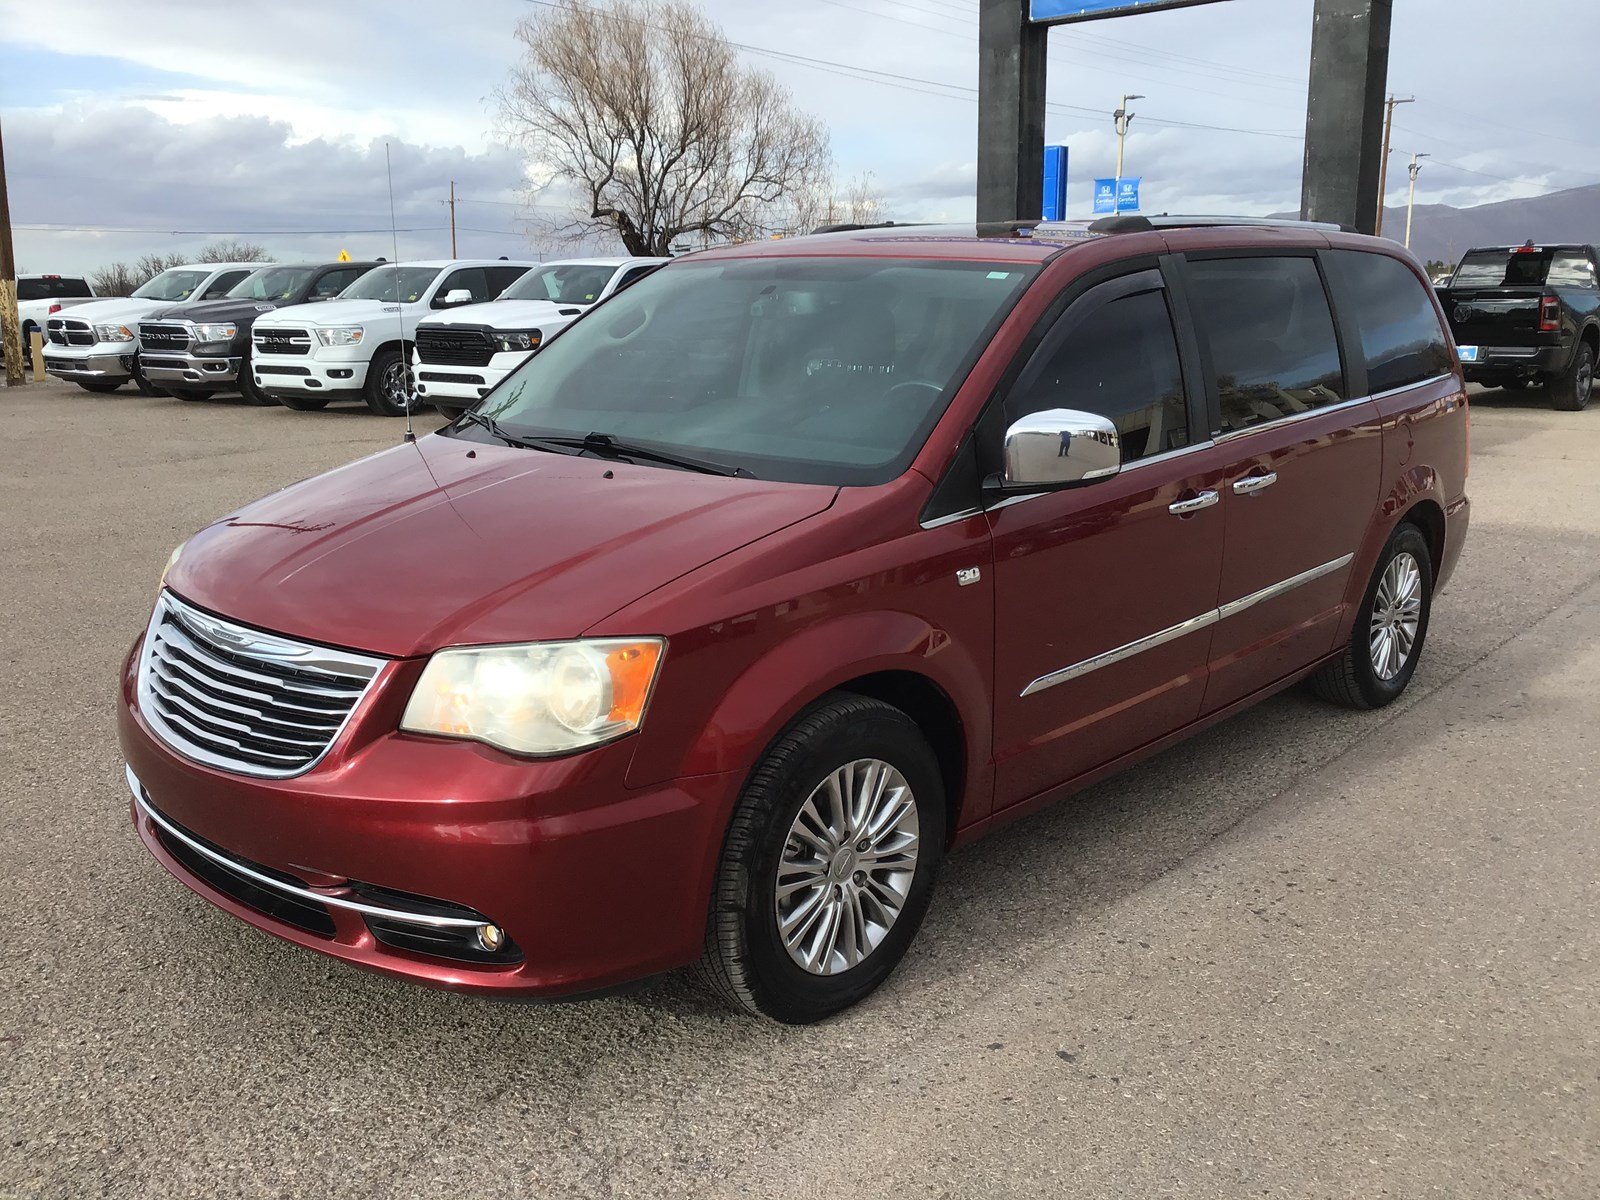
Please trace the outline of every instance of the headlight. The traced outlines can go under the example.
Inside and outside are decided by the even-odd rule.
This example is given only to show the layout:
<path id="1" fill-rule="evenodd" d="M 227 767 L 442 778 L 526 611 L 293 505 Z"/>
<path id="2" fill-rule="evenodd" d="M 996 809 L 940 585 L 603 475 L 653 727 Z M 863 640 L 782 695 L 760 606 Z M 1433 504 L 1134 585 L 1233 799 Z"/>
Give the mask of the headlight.
<path id="1" fill-rule="evenodd" d="M 504 331 L 494 331 L 490 334 L 500 352 L 528 352 L 539 348 L 541 341 L 541 330 Z"/>
<path id="2" fill-rule="evenodd" d="M 125 325 L 97 325 L 93 326 L 94 334 L 97 342 L 110 343 L 133 341 L 136 335 Z"/>
<path id="3" fill-rule="evenodd" d="M 342 326 L 318 328 L 315 333 L 323 346 L 345 346 L 361 344 L 364 334 L 364 327 L 358 326 Z"/>
<path id="4" fill-rule="evenodd" d="M 164 587 L 167 578 L 173 568 L 177 563 L 186 543 L 181 543 L 174 548 L 161 572 L 157 587 Z"/>
<path id="5" fill-rule="evenodd" d="M 237 334 L 238 330 L 236 325 L 228 324 L 199 324 L 194 327 L 196 340 L 200 342 L 224 342 L 231 341 Z"/>
<path id="6" fill-rule="evenodd" d="M 481 741 L 513 753 L 533 755 L 565 754 L 611 740 L 639 727 L 665 647 L 662 639 L 600 639 L 444 650 L 433 654 L 410 698 L 400 724 L 407 731 Z"/>

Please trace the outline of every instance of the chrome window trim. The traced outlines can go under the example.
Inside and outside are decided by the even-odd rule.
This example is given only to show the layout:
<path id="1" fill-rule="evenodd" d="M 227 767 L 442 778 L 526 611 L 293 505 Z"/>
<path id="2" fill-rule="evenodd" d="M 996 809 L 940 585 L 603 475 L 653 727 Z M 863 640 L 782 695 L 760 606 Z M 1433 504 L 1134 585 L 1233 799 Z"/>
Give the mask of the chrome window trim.
<path id="1" fill-rule="evenodd" d="M 370 694 L 373 683 L 389 660 L 302 642 L 242 626 L 205 613 L 178 599 L 171 591 L 161 591 L 140 647 L 136 689 L 139 714 L 164 745 L 191 761 L 231 774 L 272 780 L 294 778 L 313 770 L 332 751 Z M 160 713 L 152 700 L 153 643 L 165 613 L 170 610 L 215 636 L 218 642 L 292 662 L 295 667 L 321 673 L 334 678 L 365 680 L 364 689 L 355 697 L 320 753 L 304 764 L 281 770 L 248 766 L 194 743 Z"/>
<path id="2" fill-rule="evenodd" d="M 180 830 L 155 810 L 148 801 L 143 787 L 130 765 L 125 764 L 125 777 L 138 811 L 165 833 L 198 854 L 266 889 L 329 906 L 357 912 L 365 916 L 433 927 L 475 929 L 485 924 L 483 920 L 432 915 L 385 908 L 289 884 L 252 869 L 236 859 L 213 850 Z"/>
<path id="3" fill-rule="evenodd" d="M 1155 633 L 1037 678 L 1027 685 L 1019 695 L 1026 697 L 1122 661 L 1233 616 L 1265 601 L 1287 593 L 1295 588 L 1343 569 L 1353 561 L 1353 552 L 1310 569 Z"/>
<path id="4" fill-rule="evenodd" d="M 1418 388 L 1438 383 L 1456 377 L 1450 372 L 1444 372 L 1437 375 L 1375 393 L 1370 398 L 1374 400 L 1381 400 Z"/>
<path id="5" fill-rule="evenodd" d="M 1274 430 L 1290 425 L 1371 402 L 1376 397 L 1364 396 L 1317 407 L 1269 421 L 1235 430 L 1222 431 L 1213 435 L 1213 443 L 1222 444 L 1267 430 Z"/>

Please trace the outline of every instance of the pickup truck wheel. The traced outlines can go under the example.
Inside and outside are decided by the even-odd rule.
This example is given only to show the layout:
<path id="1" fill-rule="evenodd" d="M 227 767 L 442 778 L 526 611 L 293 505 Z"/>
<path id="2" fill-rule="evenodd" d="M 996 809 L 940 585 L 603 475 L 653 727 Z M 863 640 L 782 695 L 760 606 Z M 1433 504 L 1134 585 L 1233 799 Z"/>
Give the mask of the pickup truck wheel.
<path id="1" fill-rule="evenodd" d="M 1312 676 L 1312 689 L 1322 699 L 1348 708 L 1367 709 L 1382 707 L 1397 699 L 1408 685 L 1422 653 L 1431 613 L 1432 583 L 1432 557 L 1426 540 L 1416 526 L 1406 523 L 1398 526 L 1380 555 L 1343 657 Z"/>
<path id="2" fill-rule="evenodd" d="M 240 394 L 247 403 L 256 406 L 272 406 L 276 401 L 255 385 L 248 351 L 241 361 L 239 372 L 237 377 Z"/>
<path id="3" fill-rule="evenodd" d="M 385 416 L 404 416 L 409 409 L 414 412 L 421 407 L 415 396 L 410 370 L 400 350 L 388 349 L 376 354 L 369 367 L 365 389 L 366 402 L 373 413 Z"/>
<path id="4" fill-rule="evenodd" d="M 458 420 L 466 410 L 466 406 L 454 406 L 435 402 L 431 405 L 438 413 L 450 421 Z"/>
<path id="5" fill-rule="evenodd" d="M 195 402 L 209 400 L 215 395 L 215 391 L 199 389 L 176 389 L 171 390 L 172 395 L 181 400 Z"/>
<path id="6" fill-rule="evenodd" d="M 1595 354 L 1593 346 L 1586 340 L 1580 342 L 1567 370 L 1550 381 L 1551 400 L 1554 408 L 1563 411 L 1580 411 L 1587 407 L 1593 391 L 1595 370 Z"/>
<path id="7" fill-rule="evenodd" d="M 92 393 L 103 394 L 114 392 L 121 386 L 120 382 L 78 382 L 79 387 Z"/>
<path id="8" fill-rule="evenodd" d="M 801 716 L 779 737 L 750 777 L 731 820 L 716 878 L 699 978 L 733 1007 L 793 1025 L 818 1021 L 861 1000 L 884 981 L 904 955 L 927 910 L 944 843 L 945 797 L 938 762 L 917 724 L 897 708 L 864 696 L 834 692 Z"/>
<path id="9" fill-rule="evenodd" d="M 133 381 L 141 394 L 156 397 L 165 396 L 170 394 L 150 382 L 144 374 L 142 366 L 135 356 L 132 371 Z"/>
<path id="10" fill-rule="evenodd" d="M 304 395 L 282 395 L 278 397 L 283 405 L 297 411 L 319 411 L 325 408 L 329 402 L 329 397 L 308 393 Z"/>

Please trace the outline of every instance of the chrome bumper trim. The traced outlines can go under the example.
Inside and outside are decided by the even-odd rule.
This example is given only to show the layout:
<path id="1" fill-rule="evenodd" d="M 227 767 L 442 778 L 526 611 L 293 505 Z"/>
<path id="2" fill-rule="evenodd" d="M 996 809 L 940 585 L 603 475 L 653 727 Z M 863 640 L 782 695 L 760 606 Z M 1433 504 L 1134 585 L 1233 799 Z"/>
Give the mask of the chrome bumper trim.
<path id="1" fill-rule="evenodd" d="M 182 843 L 192 851 L 264 888 L 304 900 L 352 911 L 375 918 L 441 928 L 476 929 L 487 922 L 481 920 L 431 915 L 379 907 L 325 892 L 290 885 L 257 871 L 230 857 L 213 850 L 185 834 L 155 811 L 146 798 L 144 788 L 129 764 L 125 764 L 125 776 L 137 810 L 170 837 Z"/>
<path id="2" fill-rule="evenodd" d="M 211 384 L 236 384 L 241 362 L 241 358 L 221 356 L 209 357 L 189 355 L 156 355 L 140 353 L 140 364 L 147 379 L 156 382 Z M 223 370 L 206 370 L 207 365 L 223 364 Z"/>

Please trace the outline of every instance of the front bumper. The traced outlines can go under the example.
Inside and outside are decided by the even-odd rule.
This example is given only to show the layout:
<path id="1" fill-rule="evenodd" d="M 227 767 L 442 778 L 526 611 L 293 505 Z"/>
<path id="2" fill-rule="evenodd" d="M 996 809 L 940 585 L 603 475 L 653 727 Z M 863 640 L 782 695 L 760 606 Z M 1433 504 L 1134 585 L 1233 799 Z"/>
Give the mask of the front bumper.
<path id="1" fill-rule="evenodd" d="M 76 348 L 47 344 L 44 349 L 46 373 L 70 382 L 125 382 L 133 377 L 136 350 L 130 348 L 124 351 L 107 349 L 103 346 Z"/>
<path id="2" fill-rule="evenodd" d="M 263 354 L 258 349 L 249 360 L 253 380 L 258 388 L 271 396 L 317 394 L 337 397 L 353 397 L 364 389 L 370 358 L 332 356 L 349 352 L 318 346 L 306 355 Z"/>
<path id="3" fill-rule="evenodd" d="M 222 389 L 236 386 L 241 363 L 241 357 L 209 356 L 180 353 L 141 352 L 139 358 L 141 368 L 146 378 L 155 383 L 180 387 Z"/>
<path id="4" fill-rule="evenodd" d="M 361 705 L 326 759 L 301 777 L 274 781 L 223 772 L 184 759 L 156 736 L 138 712 L 134 687 L 138 645 L 124 669 L 118 731 L 135 796 L 132 813 L 140 838 L 167 870 L 211 903 L 278 937 L 374 971 L 446 989 L 514 997 L 560 997 L 604 990 L 692 962 L 701 952 L 713 871 L 739 781 L 734 775 L 701 776 L 630 791 L 623 780 L 633 750 L 629 739 L 564 759 L 523 761 L 476 744 L 399 734 L 398 712 L 422 664 L 397 663 Z M 399 946 L 363 905 L 373 895 L 401 898 L 375 907 L 489 920 L 503 929 L 517 951 L 515 961 L 467 961 Z M 269 880 L 256 892 L 218 882 L 157 818 Z M 328 927 L 319 932 L 279 910 L 279 902 L 326 908 Z"/>
<path id="5" fill-rule="evenodd" d="M 497 353 L 486 366 L 461 366 L 422 362 L 413 355 L 413 368 L 417 393 L 423 400 L 475 403 L 526 361 L 529 356 L 526 352 Z"/>

